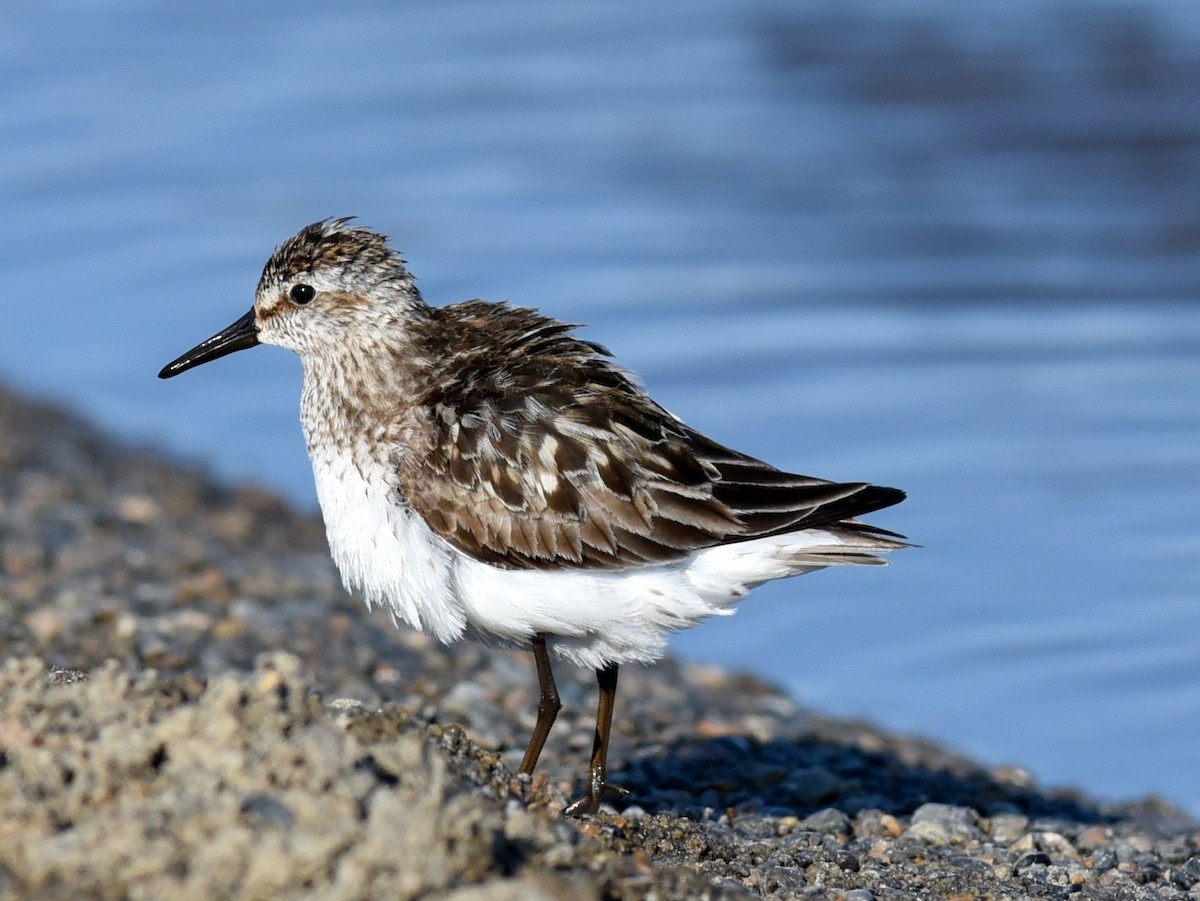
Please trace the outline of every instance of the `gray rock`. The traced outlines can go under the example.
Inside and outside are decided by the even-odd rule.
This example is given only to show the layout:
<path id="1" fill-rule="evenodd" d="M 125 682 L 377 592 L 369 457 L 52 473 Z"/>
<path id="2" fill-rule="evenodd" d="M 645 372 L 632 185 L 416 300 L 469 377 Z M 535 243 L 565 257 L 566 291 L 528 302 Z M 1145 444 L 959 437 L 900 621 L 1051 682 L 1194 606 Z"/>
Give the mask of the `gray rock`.
<path id="1" fill-rule="evenodd" d="M 905 834 L 909 837 L 921 840 L 934 845 L 944 845 L 959 844 L 979 840 L 982 836 L 979 824 L 979 816 L 972 810 L 945 804 L 929 803 L 923 805 L 913 813 L 911 824 Z"/>
<path id="2" fill-rule="evenodd" d="M 1060 862 L 1065 859 L 1075 858 L 1077 854 L 1075 847 L 1063 836 L 1053 832 L 1043 832 L 1039 831 L 1027 833 L 1010 845 L 1011 850 L 1020 853 L 1024 853 L 1035 850 L 1045 852 L 1053 859 Z"/>
<path id="3" fill-rule="evenodd" d="M 852 828 L 850 818 L 842 811 L 832 808 L 826 808 L 804 818 L 801 824 L 802 829 L 833 835 L 852 835 Z"/>
<path id="4" fill-rule="evenodd" d="M 814 766 L 800 768 L 790 773 L 778 786 L 778 792 L 790 803 L 800 807 L 807 807 L 830 800 L 840 793 L 843 782 L 823 767 Z"/>

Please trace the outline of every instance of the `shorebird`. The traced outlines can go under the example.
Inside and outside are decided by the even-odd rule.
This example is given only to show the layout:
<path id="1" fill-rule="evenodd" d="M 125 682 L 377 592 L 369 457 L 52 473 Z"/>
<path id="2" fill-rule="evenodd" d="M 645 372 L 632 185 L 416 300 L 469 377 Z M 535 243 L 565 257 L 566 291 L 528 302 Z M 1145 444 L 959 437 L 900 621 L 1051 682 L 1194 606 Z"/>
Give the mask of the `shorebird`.
<path id="1" fill-rule="evenodd" d="M 264 267 L 250 312 L 161 369 L 161 379 L 259 343 L 291 348 L 303 362 L 301 420 L 332 555 L 347 588 L 443 643 L 470 638 L 490 645 L 532 649 L 540 691 L 537 719 L 518 773 L 531 775 L 561 706 L 551 666 L 551 654 L 595 670 L 599 693 L 594 742 L 583 797 L 566 809 L 572 815 L 595 813 L 607 793 L 606 759 L 620 665 L 659 660 L 671 633 L 732 610 L 750 589 L 764 582 L 839 564 L 882 564 L 879 553 L 906 546 L 903 537 L 855 518 L 902 501 L 903 491 L 859 482 L 834 482 L 786 472 L 703 436 L 651 399 L 600 345 L 576 336 L 575 328 L 530 309 L 477 299 L 436 308 L 425 303 L 404 261 L 384 236 L 340 218 L 313 223 L 278 246 Z"/>

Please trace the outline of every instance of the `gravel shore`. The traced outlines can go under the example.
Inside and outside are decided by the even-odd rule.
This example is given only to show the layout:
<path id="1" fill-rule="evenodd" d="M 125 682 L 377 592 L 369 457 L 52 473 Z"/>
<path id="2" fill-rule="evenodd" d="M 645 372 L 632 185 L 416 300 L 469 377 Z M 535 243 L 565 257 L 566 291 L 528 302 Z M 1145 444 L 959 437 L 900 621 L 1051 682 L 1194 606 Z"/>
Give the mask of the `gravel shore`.
<path id="1" fill-rule="evenodd" d="M 528 655 L 433 645 L 345 595 L 326 553 L 322 526 L 265 491 L 219 485 L 201 471 L 115 441 L 72 415 L 0 391 L 0 898 L 418 898 L 491 899 L 592 898 L 1023 898 L 1200 899 L 1200 825 L 1161 799 L 1115 804 L 1037 786 L 1020 768 L 989 769 L 931 743 L 817 715 L 755 679 L 675 662 L 623 671 L 612 752 L 613 780 L 631 791 L 629 800 L 588 820 L 563 819 L 590 748 L 595 696 L 592 675 L 562 667 L 563 712 L 532 784 L 513 776 L 535 716 L 536 684 Z"/>

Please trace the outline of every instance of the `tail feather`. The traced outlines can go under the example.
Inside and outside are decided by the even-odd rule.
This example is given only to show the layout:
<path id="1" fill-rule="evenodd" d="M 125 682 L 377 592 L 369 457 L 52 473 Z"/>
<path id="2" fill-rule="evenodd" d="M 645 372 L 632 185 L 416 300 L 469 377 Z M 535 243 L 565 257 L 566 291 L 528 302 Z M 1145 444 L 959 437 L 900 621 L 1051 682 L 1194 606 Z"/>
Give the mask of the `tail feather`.
<path id="1" fill-rule="evenodd" d="M 913 546 L 898 534 L 854 521 L 846 521 L 824 529 L 825 533 L 837 540 L 828 544 L 814 544 L 797 548 L 788 555 L 788 564 L 798 568 L 819 567 L 834 565 L 885 565 L 889 562 L 877 554 Z"/>

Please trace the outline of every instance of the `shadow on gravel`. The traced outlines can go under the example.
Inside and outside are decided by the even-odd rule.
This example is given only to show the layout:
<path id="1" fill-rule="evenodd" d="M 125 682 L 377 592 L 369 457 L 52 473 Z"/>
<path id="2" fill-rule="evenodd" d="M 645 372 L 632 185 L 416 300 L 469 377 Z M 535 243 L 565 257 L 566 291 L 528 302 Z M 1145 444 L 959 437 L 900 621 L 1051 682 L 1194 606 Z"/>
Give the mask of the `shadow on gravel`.
<path id="1" fill-rule="evenodd" d="M 803 818 L 831 807 L 850 816 L 872 808 L 897 816 L 910 814 L 925 803 L 971 807 L 984 816 L 1009 811 L 1035 818 L 1060 818 L 1082 823 L 1111 823 L 1122 816 L 1114 809 L 1103 809 L 1067 791 L 1046 791 L 1029 784 L 1027 774 L 1014 770 L 1010 781 L 920 739 L 887 738 L 895 747 L 870 750 L 829 738 L 758 741 L 741 736 L 686 740 L 657 748 L 651 756 L 636 757 L 611 774 L 613 782 L 630 791 L 630 802 L 651 813 L 665 812 L 702 819 L 707 811 L 723 812 L 727 810 Z"/>

